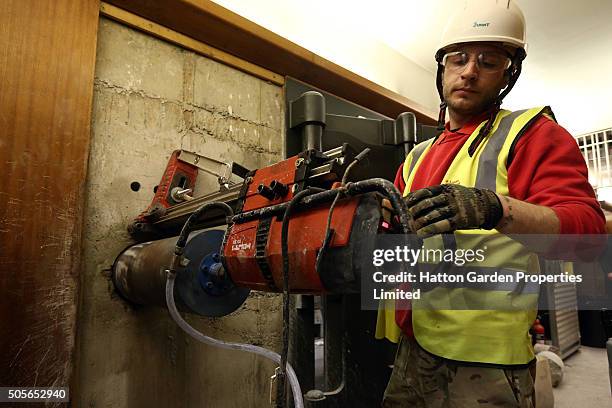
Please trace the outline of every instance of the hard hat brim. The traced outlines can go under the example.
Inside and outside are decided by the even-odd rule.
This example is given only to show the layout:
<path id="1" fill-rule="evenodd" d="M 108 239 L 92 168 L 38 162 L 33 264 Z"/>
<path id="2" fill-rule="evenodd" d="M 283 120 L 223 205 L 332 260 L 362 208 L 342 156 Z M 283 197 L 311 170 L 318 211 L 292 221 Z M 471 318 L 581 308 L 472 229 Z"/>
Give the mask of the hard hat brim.
<path id="1" fill-rule="evenodd" d="M 452 41 L 453 42 L 443 43 L 438 47 L 438 51 L 443 50 L 453 45 L 469 43 L 481 42 L 485 42 L 500 43 L 503 45 L 510 46 L 514 48 L 521 48 L 527 52 L 527 44 L 516 40 L 515 38 L 502 36 L 471 36 L 469 37 L 457 38 Z"/>

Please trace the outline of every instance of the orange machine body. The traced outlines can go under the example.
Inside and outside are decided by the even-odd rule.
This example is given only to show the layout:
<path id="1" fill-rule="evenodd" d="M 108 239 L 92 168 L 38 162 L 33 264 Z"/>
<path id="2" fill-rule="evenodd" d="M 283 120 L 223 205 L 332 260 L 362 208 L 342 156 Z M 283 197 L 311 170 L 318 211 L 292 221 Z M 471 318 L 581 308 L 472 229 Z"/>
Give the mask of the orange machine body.
<path id="1" fill-rule="evenodd" d="M 236 285 L 263 291 L 280 291 L 283 286 L 283 269 L 281 247 L 281 236 L 282 220 L 273 217 L 267 229 L 264 225 L 267 220 L 255 220 L 232 226 L 226 241 L 224 250 L 225 266 Z M 288 234 L 288 251 L 291 291 L 295 293 L 324 293 L 325 289 L 316 268 L 316 258 L 325 237 L 327 214 L 330 206 L 321 205 L 317 208 L 296 213 L 289 221 Z M 329 246 L 335 248 L 347 245 L 351 234 L 352 222 L 359 199 L 351 198 L 339 202 L 334 211 L 331 223 L 334 234 Z"/>
<path id="2" fill-rule="evenodd" d="M 227 233 L 223 250 L 224 266 L 236 285 L 263 291 L 281 291 L 283 286 L 283 267 L 281 245 L 282 214 L 231 225 Z M 288 229 L 288 250 L 290 285 L 292 293 L 324 293 L 325 289 L 316 267 L 317 256 L 325 238 L 329 208 L 329 203 L 292 213 Z M 294 185 L 303 182 L 304 172 L 298 172 L 300 165 L 306 165 L 309 160 L 295 156 L 284 161 L 255 171 L 250 179 L 243 200 L 242 213 L 288 202 L 293 198 Z M 357 196 L 338 200 L 330 225 L 334 232 L 328 247 L 331 249 L 346 246 L 349 241 L 355 213 L 360 200 Z M 275 196 L 272 200 L 263 196 L 257 191 L 260 185 L 268 186 L 274 181 L 282 183 L 288 188 L 284 197 Z"/>

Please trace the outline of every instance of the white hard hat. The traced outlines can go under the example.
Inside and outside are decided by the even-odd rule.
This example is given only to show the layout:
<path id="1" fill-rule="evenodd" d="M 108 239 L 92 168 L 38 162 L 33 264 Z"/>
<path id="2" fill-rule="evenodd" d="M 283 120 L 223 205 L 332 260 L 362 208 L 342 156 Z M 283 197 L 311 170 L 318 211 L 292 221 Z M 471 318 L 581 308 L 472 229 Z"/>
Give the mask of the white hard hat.
<path id="1" fill-rule="evenodd" d="M 449 20 L 441 40 L 438 51 L 454 44 L 474 42 L 499 42 L 517 48 L 522 48 L 526 53 L 526 24 L 524 15 L 514 1 L 510 0 L 466 0 L 465 5 Z"/>

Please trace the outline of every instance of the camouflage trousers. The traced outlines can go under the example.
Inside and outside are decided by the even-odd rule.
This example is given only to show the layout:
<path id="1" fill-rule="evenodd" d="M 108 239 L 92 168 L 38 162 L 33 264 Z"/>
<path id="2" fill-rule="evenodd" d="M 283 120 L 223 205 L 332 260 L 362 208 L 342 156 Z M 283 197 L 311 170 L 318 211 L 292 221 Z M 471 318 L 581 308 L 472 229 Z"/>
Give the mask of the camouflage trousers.
<path id="1" fill-rule="evenodd" d="M 464 366 L 433 356 L 422 349 L 413 338 L 407 338 L 402 335 L 396 356 L 393 371 L 384 395 L 382 408 L 410 407 L 421 408 L 482 408 L 491 407 L 534 408 L 534 384 L 529 368 L 519 369 L 486 368 L 482 367 Z"/>

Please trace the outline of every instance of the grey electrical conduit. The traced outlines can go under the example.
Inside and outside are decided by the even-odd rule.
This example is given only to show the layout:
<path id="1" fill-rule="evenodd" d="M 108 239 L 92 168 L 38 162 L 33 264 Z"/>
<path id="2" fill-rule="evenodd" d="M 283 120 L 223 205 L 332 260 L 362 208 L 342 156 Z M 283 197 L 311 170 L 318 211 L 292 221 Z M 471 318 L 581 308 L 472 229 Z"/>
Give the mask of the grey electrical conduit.
<path id="1" fill-rule="evenodd" d="M 177 274 L 169 271 L 167 274 L 166 291 L 166 301 L 171 316 L 178 326 L 182 328 L 185 332 L 195 339 L 205 344 L 227 349 L 245 351 L 257 354 L 267 358 L 280 365 L 281 360 L 281 356 L 277 353 L 262 347 L 246 344 L 226 342 L 206 336 L 187 323 L 178 312 L 174 298 L 174 286 L 176 275 Z M 295 408 L 304 408 L 301 389 L 295 372 L 291 365 L 287 362 L 286 369 L 292 393 Z"/>

